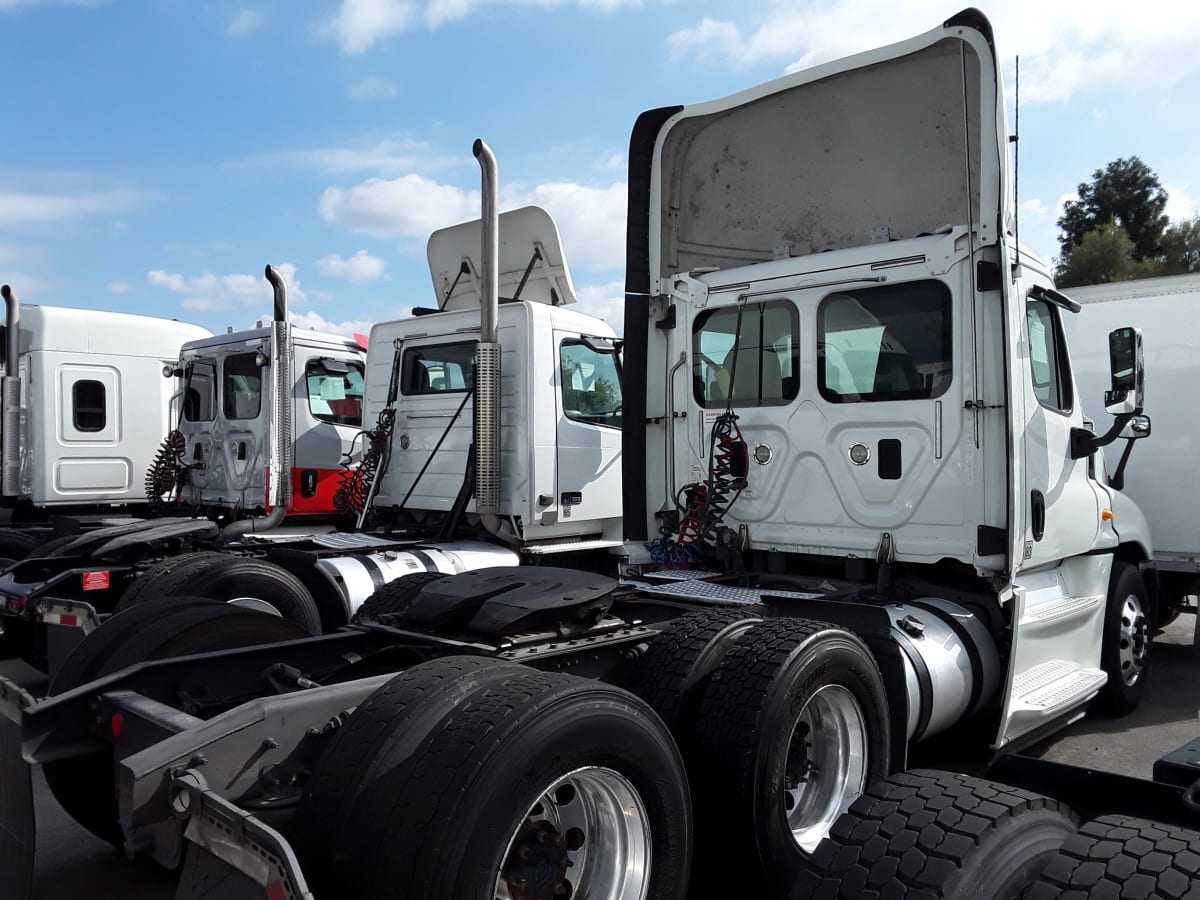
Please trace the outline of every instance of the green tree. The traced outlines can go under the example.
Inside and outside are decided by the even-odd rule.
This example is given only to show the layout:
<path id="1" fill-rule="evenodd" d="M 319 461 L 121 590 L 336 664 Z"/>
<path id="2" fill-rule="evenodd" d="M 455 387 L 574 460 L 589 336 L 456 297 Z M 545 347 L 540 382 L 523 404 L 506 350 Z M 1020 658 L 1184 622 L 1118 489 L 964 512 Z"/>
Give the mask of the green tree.
<path id="1" fill-rule="evenodd" d="M 1157 266 L 1159 275 L 1173 275 L 1200 272 L 1200 215 L 1192 220 L 1174 223 L 1166 231 L 1162 240 L 1162 253 Z"/>
<path id="2" fill-rule="evenodd" d="M 1105 169 L 1094 171 L 1092 182 L 1078 185 L 1078 199 L 1066 203 L 1063 214 L 1059 221 L 1061 257 L 1065 263 L 1082 244 L 1086 235 L 1106 224 L 1118 224 L 1128 236 L 1132 244 L 1132 258 L 1137 261 L 1155 258 L 1162 250 L 1162 240 L 1169 221 L 1165 214 L 1167 195 L 1153 171 L 1136 156 L 1110 162 Z"/>
<path id="3" fill-rule="evenodd" d="M 1072 252 L 1059 259 L 1056 267 L 1055 280 L 1058 286 L 1065 288 L 1126 280 L 1158 274 L 1156 261 L 1138 261 L 1133 258 L 1134 245 L 1127 233 L 1118 224 L 1106 223 L 1085 234 L 1079 246 L 1074 246 Z"/>

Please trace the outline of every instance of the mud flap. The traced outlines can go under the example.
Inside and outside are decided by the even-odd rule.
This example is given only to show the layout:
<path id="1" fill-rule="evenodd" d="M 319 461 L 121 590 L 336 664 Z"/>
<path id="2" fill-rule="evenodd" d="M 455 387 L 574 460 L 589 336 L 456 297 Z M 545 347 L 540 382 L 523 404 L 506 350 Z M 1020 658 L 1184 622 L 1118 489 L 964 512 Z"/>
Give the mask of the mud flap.
<path id="1" fill-rule="evenodd" d="M 228 897 L 237 900 L 313 900 L 295 855 L 285 838 L 275 830 L 208 789 L 202 775 L 193 768 L 178 775 L 172 785 L 175 809 L 186 809 L 188 815 L 185 836 L 190 843 L 186 850 L 185 877 L 179 885 L 175 900 L 224 900 Z"/>
<path id="2" fill-rule="evenodd" d="M 28 900 L 32 895 L 36 830 L 31 768 L 22 758 L 21 729 L 11 712 L 9 683 L 0 683 L 0 883 L 3 887 L 3 896 L 12 900 Z"/>

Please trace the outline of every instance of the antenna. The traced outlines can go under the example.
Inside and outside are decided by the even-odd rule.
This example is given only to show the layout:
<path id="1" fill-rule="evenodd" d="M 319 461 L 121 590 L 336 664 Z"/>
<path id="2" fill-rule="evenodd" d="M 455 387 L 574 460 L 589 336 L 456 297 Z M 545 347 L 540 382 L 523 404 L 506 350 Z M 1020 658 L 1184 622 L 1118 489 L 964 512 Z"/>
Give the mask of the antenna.
<path id="1" fill-rule="evenodd" d="M 1015 98 L 1014 102 L 1015 114 L 1015 133 L 1009 136 L 1009 141 L 1013 144 L 1014 186 L 1014 235 L 1016 243 L 1016 259 L 1018 266 L 1020 262 L 1019 219 L 1019 115 L 1020 108 L 1019 95 L 1019 54 L 1015 59 Z"/>

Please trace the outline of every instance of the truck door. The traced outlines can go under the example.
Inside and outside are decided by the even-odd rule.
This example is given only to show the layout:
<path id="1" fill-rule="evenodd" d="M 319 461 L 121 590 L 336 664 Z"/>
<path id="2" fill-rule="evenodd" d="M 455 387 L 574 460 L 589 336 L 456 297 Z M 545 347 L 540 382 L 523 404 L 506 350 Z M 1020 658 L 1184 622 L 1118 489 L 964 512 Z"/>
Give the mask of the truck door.
<path id="1" fill-rule="evenodd" d="M 341 464 L 361 427 L 364 390 L 363 364 L 358 357 L 329 349 L 310 349 L 297 346 L 293 369 L 303 380 L 293 399 L 294 450 L 292 474 L 292 512 L 299 514 L 328 514 L 334 512 L 333 498 L 340 480 Z"/>
<path id="2" fill-rule="evenodd" d="M 1003 745 L 1081 706 L 1106 680 L 1099 667 L 1110 555 L 1092 554 L 1100 533 L 1101 489 L 1088 475 L 1088 459 L 1071 459 L 1071 430 L 1084 424 L 1081 406 L 1075 391 L 1061 318 L 1064 312 L 1044 297 L 1017 297 L 1025 315 L 1015 309 L 1019 339 L 1012 364 L 1012 428 L 1015 439 L 1014 453 L 1013 590 L 1011 601 L 1012 641 L 1008 687 L 998 745 Z"/>
<path id="3" fill-rule="evenodd" d="M 621 473 L 620 468 L 622 395 L 618 355 L 610 341 L 598 341 L 556 331 L 555 342 L 559 349 L 559 374 L 557 444 L 558 495 L 555 499 L 561 518 L 596 520 L 621 516 Z"/>

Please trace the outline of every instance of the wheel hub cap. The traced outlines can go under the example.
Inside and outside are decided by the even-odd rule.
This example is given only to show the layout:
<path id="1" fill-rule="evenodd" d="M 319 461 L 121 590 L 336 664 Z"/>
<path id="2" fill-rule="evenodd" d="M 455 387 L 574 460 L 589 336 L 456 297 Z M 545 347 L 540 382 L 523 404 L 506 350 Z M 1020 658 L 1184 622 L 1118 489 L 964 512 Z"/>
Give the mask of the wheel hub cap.
<path id="1" fill-rule="evenodd" d="M 1120 671 L 1124 685 L 1131 686 L 1136 683 L 1144 669 L 1149 648 L 1149 629 L 1147 620 L 1138 597 L 1131 594 L 1125 598 L 1121 606 L 1118 644 Z"/>
<path id="2" fill-rule="evenodd" d="M 804 705 L 792 730 L 786 765 L 784 787 L 784 804 L 788 824 L 795 842 L 805 853 L 811 853 L 828 833 L 833 823 L 865 789 L 868 763 L 867 736 L 865 719 L 858 701 L 850 691 L 839 685 L 826 685 L 818 690 Z"/>
<path id="3" fill-rule="evenodd" d="M 647 812 L 634 786 L 622 774 L 606 768 L 592 767 L 572 771 L 543 789 L 510 839 L 494 888 L 495 900 L 567 900 L 572 897 L 593 900 L 643 900 L 649 892 L 651 844 Z"/>

